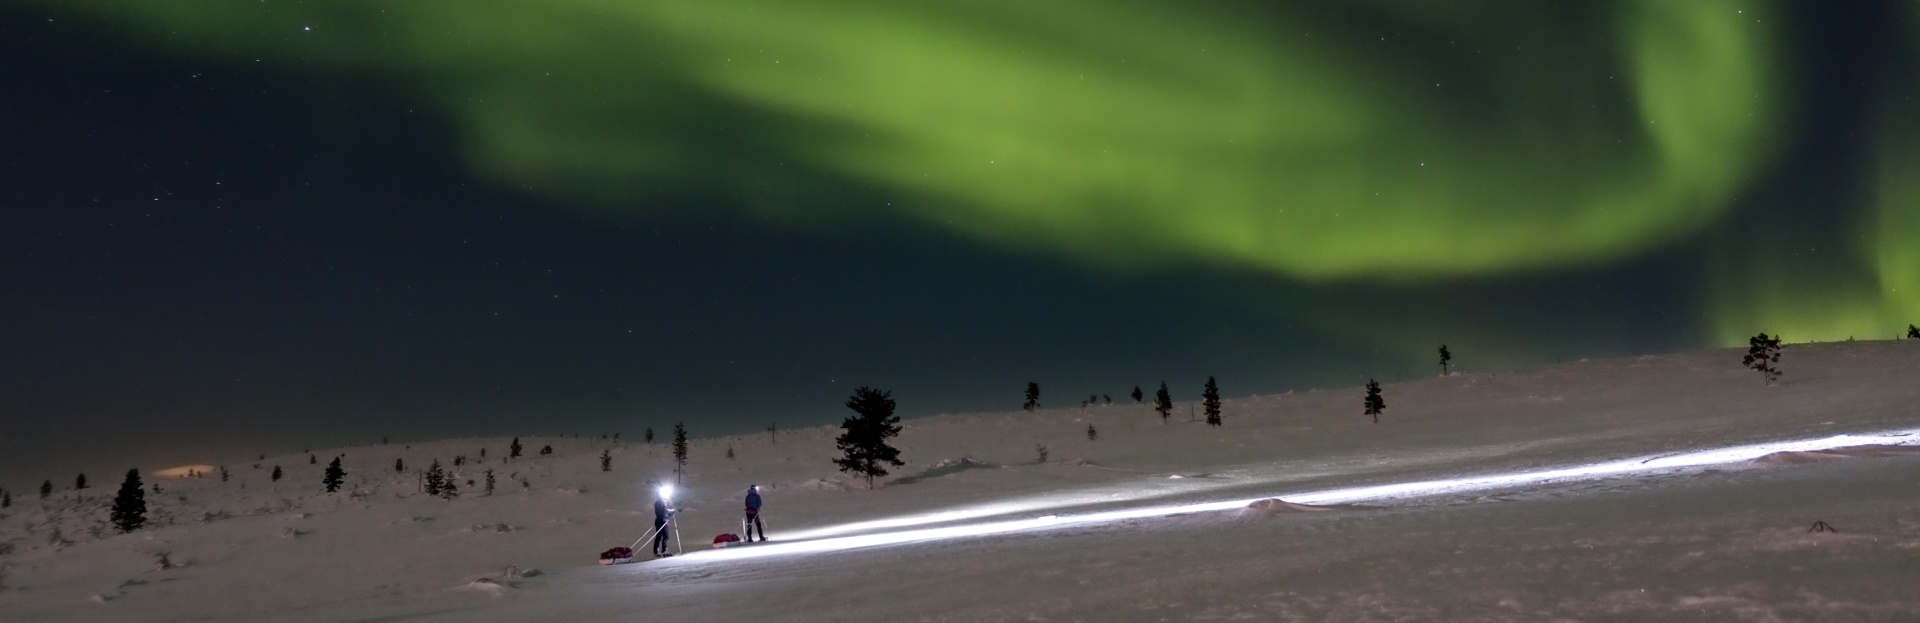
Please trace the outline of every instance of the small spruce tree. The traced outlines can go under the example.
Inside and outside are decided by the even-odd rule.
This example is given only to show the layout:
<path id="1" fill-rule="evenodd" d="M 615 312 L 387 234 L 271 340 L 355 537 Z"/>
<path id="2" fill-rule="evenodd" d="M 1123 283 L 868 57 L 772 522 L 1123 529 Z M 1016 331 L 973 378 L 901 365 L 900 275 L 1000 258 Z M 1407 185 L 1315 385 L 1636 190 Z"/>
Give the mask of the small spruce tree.
<path id="1" fill-rule="evenodd" d="M 75 490 L 84 490 L 88 488 L 87 479 L 84 473 L 80 473 L 76 478 Z"/>
<path id="2" fill-rule="evenodd" d="M 688 442 L 686 430 L 683 422 L 678 422 L 674 425 L 672 444 L 672 448 L 675 464 L 676 485 L 680 482 L 688 461 Z"/>
<path id="3" fill-rule="evenodd" d="M 309 465 L 313 465 L 317 464 L 317 457 L 311 453 L 309 459 Z"/>
<path id="4" fill-rule="evenodd" d="M 455 477 L 451 473 L 444 475 L 439 496 L 445 499 L 452 499 L 458 496 L 459 490 Z"/>
<path id="5" fill-rule="evenodd" d="M 437 459 L 432 460 L 430 466 L 424 474 L 424 492 L 431 496 L 440 496 L 448 482 L 445 474 Z"/>
<path id="6" fill-rule="evenodd" d="M 1030 411 L 1035 409 L 1039 406 L 1040 388 L 1037 382 L 1028 382 L 1025 391 L 1025 401 L 1022 409 Z"/>
<path id="7" fill-rule="evenodd" d="M 492 469 L 486 469 L 484 476 L 485 495 L 489 496 L 493 495 L 495 489 L 496 479 Z"/>
<path id="8" fill-rule="evenodd" d="M 1778 336 L 1769 337 L 1765 332 L 1750 338 L 1749 352 L 1742 358 L 1743 365 L 1761 373 L 1767 385 L 1773 385 L 1783 373 L 1776 365 L 1780 359 L 1781 341 Z"/>
<path id="9" fill-rule="evenodd" d="M 10 491 L 0 491 L 0 508 L 9 508 L 11 505 L 12 496 Z"/>
<path id="10" fill-rule="evenodd" d="M 53 489 L 50 479 L 48 480 L 44 480 L 39 490 L 40 497 L 43 499 L 49 497 Z"/>
<path id="11" fill-rule="evenodd" d="M 1086 433 L 1088 441 L 1093 441 L 1097 440 L 1097 430 L 1093 424 L 1089 423 Z"/>
<path id="12" fill-rule="evenodd" d="M 1206 417 L 1206 423 L 1211 426 L 1218 427 L 1222 425 L 1221 404 L 1218 387 L 1214 378 L 1210 376 L 1203 389 L 1203 404 Z"/>
<path id="13" fill-rule="evenodd" d="M 332 460 L 324 471 L 323 484 L 327 493 L 336 492 L 342 484 L 345 473 L 341 465 L 341 459 L 337 457 Z"/>
<path id="14" fill-rule="evenodd" d="M 1156 394 L 1156 400 L 1154 409 L 1159 413 L 1163 420 L 1163 424 L 1167 423 L 1171 411 L 1173 407 L 1172 401 L 1165 382 L 1163 380 Z"/>
<path id="15" fill-rule="evenodd" d="M 228 482 L 230 477 L 228 470 L 224 466 L 220 466 L 220 477 L 222 482 Z"/>
<path id="16" fill-rule="evenodd" d="M 898 459 L 899 450 L 888 444 L 887 439 L 898 435 L 901 430 L 898 416 L 894 415 L 896 403 L 890 396 L 890 392 L 864 386 L 857 388 L 845 405 L 856 413 L 842 421 L 843 432 L 836 440 L 836 445 L 843 455 L 833 460 L 840 470 L 866 478 L 872 490 L 874 477 L 889 475 L 886 465 L 897 466 L 905 465 Z"/>
<path id="17" fill-rule="evenodd" d="M 553 449 L 551 445 L 543 445 L 543 447 L 539 453 L 542 456 L 548 456 L 553 454 Z"/>
<path id="18" fill-rule="evenodd" d="M 404 458 L 396 458 L 394 468 L 396 472 L 405 472 L 404 462 Z"/>
<path id="19" fill-rule="evenodd" d="M 1042 443 L 1036 443 L 1035 447 L 1037 459 L 1036 463 L 1043 464 L 1047 461 L 1050 452 L 1049 447 Z"/>
<path id="20" fill-rule="evenodd" d="M 274 466 L 270 475 L 270 480 L 274 482 L 278 481 L 284 476 L 280 466 Z"/>
<path id="21" fill-rule="evenodd" d="M 1136 385 L 1130 395 L 1133 400 L 1135 400 L 1136 404 L 1143 402 L 1144 395 L 1140 387 Z"/>
<path id="22" fill-rule="evenodd" d="M 770 434 L 770 443 L 777 444 L 777 422 L 768 424 L 770 425 L 765 430 Z"/>
<path id="23" fill-rule="evenodd" d="M 509 448 L 509 459 L 519 458 L 522 454 L 522 446 L 518 437 L 514 437 L 511 441 Z"/>
<path id="24" fill-rule="evenodd" d="M 603 451 L 599 458 L 600 458 L 600 467 L 602 472 L 609 472 L 611 468 L 611 460 L 610 449 L 603 449 Z"/>
<path id="25" fill-rule="evenodd" d="M 1378 424 L 1379 416 L 1383 411 L 1385 407 L 1384 401 L 1381 395 L 1381 386 L 1371 378 L 1366 386 L 1366 395 L 1364 399 L 1365 414 L 1372 416 L 1372 422 Z"/>
<path id="26" fill-rule="evenodd" d="M 1438 349 L 1439 363 L 1443 369 L 1443 376 L 1447 376 L 1451 357 L 1450 352 L 1445 344 L 1441 344 Z"/>
<path id="27" fill-rule="evenodd" d="M 146 509 L 145 496 L 137 469 L 130 469 L 127 474 L 112 504 L 110 512 L 110 522 L 122 533 L 130 532 L 139 528 L 144 524 Z"/>
<path id="28" fill-rule="evenodd" d="M 735 460 L 735 452 L 733 447 L 729 444 L 726 450 L 726 458 L 730 460 Z"/>
<path id="29" fill-rule="evenodd" d="M 1909 339 L 1920 339 L 1920 326 L 1910 324 L 1907 329 L 1906 336 Z"/>

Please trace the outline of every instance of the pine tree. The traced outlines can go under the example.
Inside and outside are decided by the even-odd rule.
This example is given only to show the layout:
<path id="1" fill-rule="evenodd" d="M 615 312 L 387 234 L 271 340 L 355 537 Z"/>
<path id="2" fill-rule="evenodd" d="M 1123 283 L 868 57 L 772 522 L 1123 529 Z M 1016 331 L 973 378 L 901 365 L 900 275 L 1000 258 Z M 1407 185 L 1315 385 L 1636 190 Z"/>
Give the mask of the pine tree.
<path id="1" fill-rule="evenodd" d="M 140 490 L 140 469 L 127 469 L 127 479 L 121 482 L 121 490 L 113 498 L 113 510 L 108 510 L 108 518 L 121 533 L 131 533 L 140 529 L 140 525 L 146 522 L 146 490 Z"/>
<path id="2" fill-rule="evenodd" d="M 83 490 L 88 488 L 87 479 L 84 473 L 77 475 L 75 487 L 76 490 Z"/>
<path id="3" fill-rule="evenodd" d="M 611 460 L 610 449 L 604 449 L 600 457 L 600 467 L 602 472 L 609 472 L 611 468 Z"/>
<path id="4" fill-rule="evenodd" d="M 777 422 L 770 423 L 766 430 L 770 436 L 770 443 L 777 444 Z"/>
<path id="5" fill-rule="evenodd" d="M 1028 382 L 1025 391 L 1025 401 L 1022 409 L 1031 411 L 1035 409 L 1039 406 L 1040 388 L 1037 382 Z"/>
<path id="6" fill-rule="evenodd" d="M 326 492 L 336 492 L 342 484 L 345 473 L 341 465 L 341 459 L 337 457 L 330 462 L 324 473 L 323 482 Z"/>
<path id="7" fill-rule="evenodd" d="M 11 505 L 11 491 L 0 491 L 0 508 L 9 508 Z"/>
<path id="8" fill-rule="evenodd" d="M 688 445 L 687 434 L 683 423 L 676 423 L 673 431 L 672 448 L 675 464 L 676 485 L 680 482 L 685 467 L 688 461 Z"/>
<path id="9" fill-rule="evenodd" d="M 220 467 L 221 481 L 224 482 L 228 482 L 230 477 L 227 469 L 223 466 Z"/>
<path id="10" fill-rule="evenodd" d="M 1163 380 L 1156 395 L 1155 410 L 1159 413 L 1163 420 L 1163 424 L 1166 424 L 1171 411 L 1173 407 L 1171 398 L 1165 383 Z"/>
<path id="11" fill-rule="evenodd" d="M 1366 395 L 1364 400 L 1365 414 L 1372 416 L 1373 423 L 1378 423 L 1378 419 L 1385 407 L 1384 401 L 1381 395 L 1381 386 L 1371 378 L 1366 386 Z"/>
<path id="12" fill-rule="evenodd" d="M 317 460 L 316 455 L 310 454 L 309 461 L 309 465 L 313 465 L 317 464 Z"/>
<path id="13" fill-rule="evenodd" d="M 50 479 L 48 480 L 44 480 L 39 490 L 40 498 L 45 499 L 51 495 L 53 488 Z"/>
<path id="14" fill-rule="evenodd" d="M 1761 373 L 1767 385 L 1773 385 L 1783 373 L 1776 365 L 1780 358 L 1781 341 L 1778 336 L 1769 337 L 1765 332 L 1751 338 L 1749 352 L 1742 359 L 1744 365 Z"/>
<path id="15" fill-rule="evenodd" d="M 901 430 L 898 417 L 894 415 L 896 404 L 888 392 L 864 386 L 857 388 L 845 405 L 857 414 L 846 418 L 843 424 L 843 432 L 835 441 L 843 456 L 833 460 L 841 471 L 865 477 L 872 490 L 874 477 L 889 475 L 886 465 L 901 466 L 905 462 L 898 460 L 899 450 L 887 444 L 887 439 L 898 435 Z"/>
<path id="16" fill-rule="evenodd" d="M 1920 326 L 1910 324 L 1907 330 L 1906 337 L 1910 339 L 1920 339 Z"/>
<path id="17" fill-rule="evenodd" d="M 275 465 L 270 475 L 270 481 L 276 482 L 282 478 L 283 474 L 280 466 Z"/>
<path id="18" fill-rule="evenodd" d="M 458 496 L 459 490 L 455 477 L 450 473 L 443 476 L 442 484 L 440 490 L 440 497 L 447 499 L 452 499 Z"/>
<path id="19" fill-rule="evenodd" d="M 403 458 L 396 458 L 394 468 L 396 472 L 405 472 L 404 462 Z"/>
<path id="20" fill-rule="evenodd" d="M 1089 423 L 1086 434 L 1089 441 L 1093 441 L 1097 440 L 1097 431 L 1095 427 L 1092 423 Z"/>
<path id="21" fill-rule="evenodd" d="M 1203 389 L 1203 403 L 1207 425 L 1218 427 L 1222 425 L 1221 410 L 1221 402 L 1217 385 L 1214 378 L 1210 376 Z"/>
<path id="22" fill-rule="evenodd" d="M 1144 395 L 1140 387 L 1136 385 L 1130 395 L 1135 400 L 1136 404 L 1143 402 Z"/>
<path id="23" fill-rule="evenodd" d="M 509 448 L 509 459 L 519 458 L 522 454 L 522 446 L 518 437 L 514 437 L 511 442 Z"/>
<path id="24" fill-rule="evenodd" d="M 496 481 L 494 473 L 492 469 L 487 469 L 484 476 L 485 492 L 487 496 L 493 495 L 495 488 Z"/>
<path id="25" fill-rule="evenodd" d="M 544 456 L 548 456 L 552 455 L 554 451 L 550 445 L 543 445 L 543 448 L 540 450 L 539 455 Z"/>
<path id="26" fill-rule="evenodd" d="M 436 457 L 431 463 L 424 476 L 424 492 L 431 496 L 441 496 L 448 482 L 442 467 Z"/>
<path id="27" fill-rule="evenodd" d="M 112 504 L 110 512 L 110 522 L 123 533 L 130 532 L 139 528 L 144 524 L 146 510 L 145 495 L 137 469 L 130 469 L 127 474 Z"/>
<path id="28" fill-rule="evenodd" d="M 733 447 L 729 444 L 726 451 L 726 458 L 730 460 L 735 459 L 735 452 Z"/>
<path id="29" fill-rule="evenodd" d="M 1439 363 L 1443 369 L 1443 376 L 1447 376 L 1451 357 L 1450 353 L 1445 343 L 1438 347 Z"/>

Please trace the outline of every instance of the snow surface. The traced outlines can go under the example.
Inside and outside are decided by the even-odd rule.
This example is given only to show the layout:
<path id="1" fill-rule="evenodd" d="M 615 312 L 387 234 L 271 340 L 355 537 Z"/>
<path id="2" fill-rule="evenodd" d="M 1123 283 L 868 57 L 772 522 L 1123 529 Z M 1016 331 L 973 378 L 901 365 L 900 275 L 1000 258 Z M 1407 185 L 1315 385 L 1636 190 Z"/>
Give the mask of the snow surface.
<path id="1" fill-rule="evenodd" d="M 1361 413 L 1358 387 L 1229 399 L 1221 429 L 1133 404 L 909 419 L 898 443 L 908 464 L 870 490 L 832 467 L 834 428 L 695 440 L 679 503 L 683 557 L 599 566 L 598 552 L 637 540 L 650 524 L 648 479 L 672 478 L 666 445 L 523 436 L 529 456 L 503 463 L 507 438 L 474 438 L 339 449 L 226 466 L 232 477 L 149 477 L 150 527 L 125 535 L 108 529 L 106 503 L 117 481 L 39 501 L 31 491 L 0 512 L 0 621 L 406 620 L 1129 621 L 1186 620 L 1369 621 L 1920 620 L 1920 449 L 1920 341 L 1788 345 L 1782 359 L 1786 382 L 1769 388 L 1729 350 L 1564 364 L 1523 372 L 1467 373 L 1384 386 L 1388 409 L 1377 426 Z M 745 485 L 761 484 L 772 543 L 709 550 L 714 534 L 737 531 Z M 436 457 L 455 474 L 463 494 L 448 501 L 419 494 L 415 471 Z M 321 469 L 342 453 L 348 488 L 332 495 L 320 491 Z M 496 493 L 481 492 L 482 469 L 496 471 Z M 599 471 L 600 451 L 611 450 L 613 471 Z M 1839 532 L 1809 532 L 1821 520 Z"/>

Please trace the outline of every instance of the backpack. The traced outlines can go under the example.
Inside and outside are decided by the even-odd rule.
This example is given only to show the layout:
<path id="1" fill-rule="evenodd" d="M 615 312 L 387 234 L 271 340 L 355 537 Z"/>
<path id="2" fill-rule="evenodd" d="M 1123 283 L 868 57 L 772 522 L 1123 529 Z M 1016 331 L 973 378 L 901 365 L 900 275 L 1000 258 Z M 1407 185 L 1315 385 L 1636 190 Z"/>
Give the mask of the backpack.
<path id="1" fill-rule="evenodd" d="M 742 540 L 738 535 L 728 533 L 717 535 L 713 540 L 713 547 L 718 548 L 722 548 L 737 544 Z"/>

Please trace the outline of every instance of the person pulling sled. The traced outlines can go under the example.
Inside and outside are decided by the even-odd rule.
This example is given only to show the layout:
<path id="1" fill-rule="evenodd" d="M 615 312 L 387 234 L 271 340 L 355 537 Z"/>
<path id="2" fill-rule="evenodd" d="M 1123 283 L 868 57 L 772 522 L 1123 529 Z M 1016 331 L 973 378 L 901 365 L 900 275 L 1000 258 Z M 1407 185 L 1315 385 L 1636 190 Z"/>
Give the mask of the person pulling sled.
<path id="1" fill-rule="evenodd" d="M 763 542 L 767 539 L 765 533 L 764 526 L 759 517 L 762 501 L 758 491 L 757 485 L 750 485 L 745 498 L 745 507 L 743 523 L 743 532 L 748 543 L 754 542 L 754 529 L 759 528 L 759 540 Z"/>
<path id="2" fill-rule="evenodd" d="M 652 551 L 655 557 L 670 556 L 668 536 L 668 525 L 673 515 L 676 511 L 668 506 L 669 495 L 667 487 L 662 487 L 653 505 L 654 515 L 654 536 Z"/>

